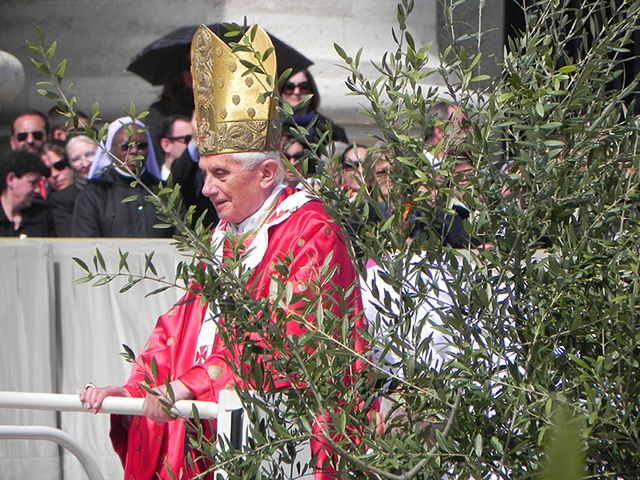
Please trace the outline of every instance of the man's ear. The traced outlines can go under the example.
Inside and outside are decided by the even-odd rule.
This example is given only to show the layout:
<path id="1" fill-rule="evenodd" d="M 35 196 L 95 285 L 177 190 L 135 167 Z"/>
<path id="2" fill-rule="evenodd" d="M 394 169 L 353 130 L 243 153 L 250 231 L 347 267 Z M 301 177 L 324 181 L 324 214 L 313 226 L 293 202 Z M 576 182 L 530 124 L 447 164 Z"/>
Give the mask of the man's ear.
<path id="1" fill-rule="evenodd" d="M 12 134 L 9 138 L 9 142 L 11 150 L 14 151 L 16 150 L 18 146 L 18 142 L 17 141 L 13 135 Z"/>
<path id="2" fill-rule="evenodd" d="M 20 178 L 13 172 L 9 172 L 6 177 L 5 183 L 7 188 L 9 188 L 14 182 L 17 178 Z"/>
<path id="3" fill-rule="evenodd" d="M 169 152 L 171 148 L 171 142 L 167 137 L 163 137 L 159 140 L 159 144 L 161 148 L 165 154 Z"/>
<path id="4" fill-rule="evenodd" d="M 278 160 L 272 159 L 267 159 L 261 163 L 259 167 L 260 183 L 261 187 L 265 188 L 270 188 L 275 184 L 278 170 L 279 166 Z"/>

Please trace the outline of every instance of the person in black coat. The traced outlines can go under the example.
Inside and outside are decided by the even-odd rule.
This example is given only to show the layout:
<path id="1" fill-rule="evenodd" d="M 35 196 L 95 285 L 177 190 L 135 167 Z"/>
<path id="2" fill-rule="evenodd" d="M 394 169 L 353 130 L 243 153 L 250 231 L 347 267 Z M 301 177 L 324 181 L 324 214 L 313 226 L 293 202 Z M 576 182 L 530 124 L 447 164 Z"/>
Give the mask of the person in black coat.
<path id="1" fill-rule="evenodd" d="M 18 150 L 13 152 L 5 159 L 0 160 L 0 228 L 0 237 L 18 237 L 22 236 L 37 237 L 46 237 L 55 236 L 55 231 L 52 214 L 48 206 L 39 196 L 39 184 L 42 177 L 48 177 L 50 171 L 40 160 L 37 155 L 25 150 Z"/>
<path id="2" fill-rule="evenodd" d="M 293 120 L 286 120 L 283 131 L 287 132 L 290 127 L 298 125 L 307 129 L 309 133 L 308 138 L 311 141 L 318 141 L 322 133 L 330 129 L 332 133 L 331 139 L 336 142 L 349 143 L 345 130 L 328 118 L 319 113 L 320 98 L 318 89 L 311 73 L 307 70 L 303 70 L 292 74 L 289 78 L 282 86 L 279 93 L 283 101 L 289 104 L 294 110 Z M 308 103 L 304 106 L 298 105 L 303 101 L 304 97 L 311 94 L 312 96 Z M 311 122 L 317 117 L 315 123 Z"/>
<path id="3" fill-rule="evenodd" d="M 170 237 L 175 229 L 169 228 L 155 229 L 154 224 L 163 223 L 158 217 L 155 206 L 144 198 L 149 194 L 141 184 L 132 185 L 135 179 L 128 170 L 135 173 L 137 166 L 134 158 L 141 156 L 146 159 L 140 179 L 143 185 L 151 187 L 160 183 L 157 166 L 153 171 L 157 173 L 153 175 L 149 163 L 155 162 L 155 158 L 148 155 L 150 144 L 144 125 L 126 118 L 115 121 L 110 125 L 105 147 L 118 161 L 89 180 L 88 185 L 77 195 L 72 224 L 72 235 L 78 237 Z M 136 195 L 137 199 L 123 203 L 124 199 Z"/>

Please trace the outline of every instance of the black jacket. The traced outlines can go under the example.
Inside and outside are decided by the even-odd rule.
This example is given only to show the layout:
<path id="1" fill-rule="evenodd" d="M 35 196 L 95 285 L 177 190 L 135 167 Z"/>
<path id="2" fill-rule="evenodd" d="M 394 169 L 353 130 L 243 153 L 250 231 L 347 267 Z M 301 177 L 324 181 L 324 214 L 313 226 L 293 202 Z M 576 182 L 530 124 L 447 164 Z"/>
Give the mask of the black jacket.
<path id="1" fill-rule="evenodd" d="M 179 158 L 175 159 L 171 166 L 171 174 L 174 182 L 180 185 L 182 197 L 186 207 L 195 206 L 195 214 L 193 218 L 194 222 L 205 212 L 204 225 L 211 227 L 217 225 L 219 219 L 215 210 L 209 199 L 202 195 L 201 191 L 204 183 L 204 176 L 197 163 L 193 161 L 187 148 Z"/>
<path id="2" fill-rule="evenodd" d="M 71 235 L 73 214 L 75 202 L 80 190 L 75 183 L 63 190 L 52 192 L 49 197 L 49 201 L 51 208 L 55 224 L 56 236 L 61 237 L 70 237 Z"/>
<path id="3" fill-rule="evenodd" d="M 7 217 L 2 207 L 0 205 L 0 237 L 18 237 L 23 234 L 29 237 L 50 237 L 55 236 L 55 231 L 52 214 L 48 204 L 40 199 L 34 199 L 32 205 L 21 212 L 22 218 L 20 227 L 16 230 L 13 223 Z"/>
<path id="4" fill-rule="evenodd" d="M 173 228 L 153 229 L 154 224 L 163 223 L 158 217 L 155 206 L 144 198 L 149 194 L 139 185 L 131 187 L 132 179 L 125 177 L 110 169 L 97 179 L 90 180 L 87 186 L 77 196 L 73 213 L 72 230 L 72 237 L 123 237 L 156 238 L 170 237 L 174 232 Z M 141 177 L 144 184 L 152 186 L 158 183 L 151 175 L 145 174 Z M 138 195 L 137 199 L 122 204 L 122 200 L 133 195 Z"/>

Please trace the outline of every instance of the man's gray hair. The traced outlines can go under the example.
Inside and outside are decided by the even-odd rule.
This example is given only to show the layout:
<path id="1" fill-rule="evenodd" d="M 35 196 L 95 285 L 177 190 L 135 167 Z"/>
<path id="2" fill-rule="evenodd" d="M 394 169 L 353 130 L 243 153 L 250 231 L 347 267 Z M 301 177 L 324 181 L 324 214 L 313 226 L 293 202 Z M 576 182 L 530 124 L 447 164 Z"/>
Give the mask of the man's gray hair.
<path id="1" fill-rule="evenodd" d="M 235 160 L 243 164 L 243 169 L 250 170 L 256 167 L 266 160 L 271 159 L 275 160 L 277 163 L 276 182 L 280 183 L 284 181 L 285 175 L 284 169 L 279 152 L 272 151 L 270 152 L 248 152 L 234 153 L 229 156 Z"/>

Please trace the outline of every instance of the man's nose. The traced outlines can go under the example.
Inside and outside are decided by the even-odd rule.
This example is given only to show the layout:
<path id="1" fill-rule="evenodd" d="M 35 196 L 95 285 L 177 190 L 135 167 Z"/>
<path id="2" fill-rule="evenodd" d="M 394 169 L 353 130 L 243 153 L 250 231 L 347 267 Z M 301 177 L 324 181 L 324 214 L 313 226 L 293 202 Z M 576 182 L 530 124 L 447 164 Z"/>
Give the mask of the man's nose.
<path id="1" fill-rule="evenodd" d="M 205 178 L 202 189 L 201 188 L 202 195 L 209 198 L 216 194 L 218 190 L 213 180 L 209 178 Z"/>

